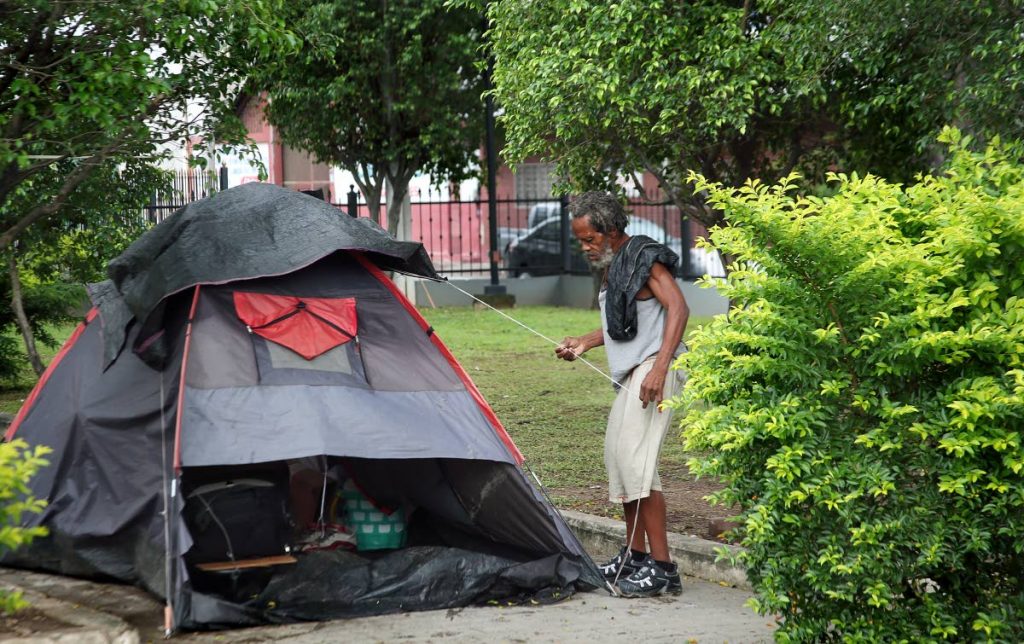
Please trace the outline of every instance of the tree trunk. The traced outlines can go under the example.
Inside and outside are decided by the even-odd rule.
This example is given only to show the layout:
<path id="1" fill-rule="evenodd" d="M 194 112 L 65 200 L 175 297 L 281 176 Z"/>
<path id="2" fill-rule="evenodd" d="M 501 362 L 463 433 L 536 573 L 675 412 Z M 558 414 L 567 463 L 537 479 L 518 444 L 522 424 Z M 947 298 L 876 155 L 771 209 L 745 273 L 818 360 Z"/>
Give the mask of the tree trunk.
<path id="1" fill-rule="evenodd" d="M 398 141 L 398 123 L 399 117 L 395 112 L 395 104 L 394 89 L 397 85 L 393 60 L 392 39 L 385 36 L 385 45 L 382 52 L 383 62 L 379 79 L 381 90 L 381 98 L 384 105 L 389 139 L 393 141 Z M 396 167 L 397 161 L 391 160 L 391 166 L 386 173 L 386 179 L 390 187 L 387 202 L 387 229 L 390 234 L 397 237 L 398 226 L 402 203 L 408 191 L 408 180 L 402 181 L 402 174 Z M 388 0 L 380 0 L 380 5 L 383 27 L 387 36 L 388 22 Z"/>
<path id="2" fill-rule="evenodd" d="M 387 173 L 387 179 L 390 189 L 387 205 L 388 220 L 387 225 L 388 232 L 397 239 L 409 242 L 399 230 L 403 204 L 409 193 L 409 185 L 416 169 L 403 164 L 393 163 Z"/>
<path id="3" fill-rule="evenodd" d="M 41 376 L 45 369 L 35 345 L 32 329 L 24 309 L 21 286 L 15 253 L 13 251 L 8 253 L 9 259 L 8 267 L 12 290 L 12 307 L 15 313 L 17 323 L 22 335 L 29 360 L 37 376 Z"/>
<path id="4" fill-rule="evenodd" d="M 346 168 L 351 174 L 363 196 L 368 208 L 370 218 L 375 222 L 380 223 L 380 208 L 384 177 L 382 172 L 375 170 L 371 171 L 366 165 L 360 165 Z"/>
<path id="5" fill-rule="evenodd" d="M 400 239 L 398 228 L 400 221 L 403 203 L 408 193 L 408 182 L 402 183 L 393 183 L 391 193 L 392 199 L 387 202 L 387 228 L 389 233 L 397 239 Z"/>

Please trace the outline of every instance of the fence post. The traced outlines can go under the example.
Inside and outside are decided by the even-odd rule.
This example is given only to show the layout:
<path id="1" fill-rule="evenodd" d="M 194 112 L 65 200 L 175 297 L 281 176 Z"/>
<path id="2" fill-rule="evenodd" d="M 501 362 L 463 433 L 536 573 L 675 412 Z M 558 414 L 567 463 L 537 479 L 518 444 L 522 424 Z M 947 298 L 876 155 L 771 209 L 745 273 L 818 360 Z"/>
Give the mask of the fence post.
<path id="1" fill-rule="evenodd" d="M 350 184 L 350 188 L 347 194 L 347 204 L 348 214 L 353 217 L 358 217 L 358 194 L 355 190 L 353 185 Z"/>
<path id="2" fill-rule="evenodd" d="M 495 129 L 494 100 L 491 92 L 494 63 L 493 55 L 489 53 L 485 75 L 485 140 L 487 171 L 488 212 L 490 283 L 486 285 L 484 291 L 486 295 L 506 296 L 506 287 L 499 283 L 498 270 L 498 263 L 499 251 L 498 247 L 496 178 L 497 172 L 497 152 L 495 140 Z"/>
<path id="3" fill-rule="evenodd" d="M 681 239 L 680 266 L 679 274 L 684 279 L 690 279 L 694 276 L 690 266 L 690 261 L 691 249 L 693 241 L 690 233 L 689 216 L 680 209 L 681 222 L 680 239 Z"/>
<path id="4" fill-rule="evenodd" d="M 223 191 L 228 188 L 228 169 L 226 165 L 222 165 L 219 170 L 219 189 Z"/>
<path id="5" fill-rule="evenodd" d="M 572 268 L 571 262 L 572 260 L 571 256 L 569 212 L 569 200 L 568 195 L 563 194 L 560 198 L 560 219 L 561 233 L 560 246 L 562 261 L 562 268 L 564 273 L 570 273 Z"/>

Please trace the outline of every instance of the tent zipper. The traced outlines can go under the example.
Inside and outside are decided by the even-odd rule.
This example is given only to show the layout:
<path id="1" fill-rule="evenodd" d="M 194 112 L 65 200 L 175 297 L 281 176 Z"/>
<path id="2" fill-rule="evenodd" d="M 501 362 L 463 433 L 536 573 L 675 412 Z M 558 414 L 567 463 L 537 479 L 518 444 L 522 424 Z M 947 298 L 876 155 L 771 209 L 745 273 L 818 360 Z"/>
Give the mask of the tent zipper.
<path id="1" fill-rule="evenodd" d="M 304 309 L 304 307 L 296 307 L 295 309 L 264 324 L 253 327 L 248 325 L 246 327 L 251 334 L 254 329 L 260 329 L 268 327 L 296 315 Z"/>
<path id="2" fill-rule="evenodd" d="M 358 335 L 354 335 L 346 330 L 335 324 L 331 321 L 319 315 L 307 308 L 306 307 L 306 312 L 310 315 L 326 324 L 337 331 L 345 335 L 350 339 L 354 340 L 358 344 L 359 342 Z"/>
<path id="3" fill-rule="evenodd" d="M 362 371 L 363 379 L 370 385 L 369 378 L 361 349 L 360 339 L 358 333 L 354 335 L 325 318 L 306 308 L 306 312 L 334 329 L 347 336 L 354 342 L 354 350 L 359 360 Z"/>

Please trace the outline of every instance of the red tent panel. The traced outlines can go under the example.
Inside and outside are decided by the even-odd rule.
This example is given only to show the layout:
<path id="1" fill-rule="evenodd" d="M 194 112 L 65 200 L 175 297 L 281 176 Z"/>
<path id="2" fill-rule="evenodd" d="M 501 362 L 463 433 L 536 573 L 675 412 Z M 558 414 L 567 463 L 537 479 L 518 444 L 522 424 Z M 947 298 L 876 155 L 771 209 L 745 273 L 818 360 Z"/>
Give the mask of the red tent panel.
<path id="1" fill-rule="evenodd" d="M 354 298 L 314 298 L 252 293 L 236 291 L 233 295 L 237 315 L 254 333 L 283 346 L 310 360 L 353 339 L 357 332 L 356 302 Z"/>

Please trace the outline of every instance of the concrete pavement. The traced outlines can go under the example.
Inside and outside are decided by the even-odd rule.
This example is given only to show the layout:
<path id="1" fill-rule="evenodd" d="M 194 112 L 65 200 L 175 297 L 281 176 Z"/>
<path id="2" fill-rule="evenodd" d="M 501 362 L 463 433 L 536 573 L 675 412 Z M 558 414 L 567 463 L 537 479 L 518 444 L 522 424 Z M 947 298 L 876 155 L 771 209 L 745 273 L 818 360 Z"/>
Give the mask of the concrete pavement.
<path id="1" fill-rule="evenodd" d="M 743 605 L 750 592 L 684 577 L 684 593 L 680 597 L 629 600 L 612 597 L 604 592 L 581 593 L 562 603 L 548 606 L 506 608 L 484 607 L 410 613 L 329 622 L 238 630 L 216 634 L 192 634 L 179 638 L 184 642 L 235 644 L 254 642 L 286 642 L 290 644 L 324 644 L 341 641 L 368 642 L 403 642 L 456 644 L 510 642 L 731 642 L 771 642 L 774 620 L 757 616 Z"/>
<path id="2" fill-rule="evenodd" d="M 756 615 L 744 605 L 750 591 L 685 576 L 682 596 L 647 599 L 619 599 L 600 591 L 581 593 L 562 603 L 547 606 L 483 607 L 405 613 L 355 619 L 207 632 L 177 634 L 172 640 L 191 643 L 244 644 L 258 643 L 323 644 L 342 641 L 361 642 L 401 642 L 457 644 L 483 642 L 614 642 L 626 640 L 660 642 L 771 642 L 774 620 Z M 162 640 L 162 606 L 151 595 L 131 586 L 104 584 L 30 572 L 0 569 L 0 583 L 25 589 L 35 607 L 74 624 L 74 628 L 22 640 L 36 644 L 82 642 L 129 644 Z"/>
<path id="3" fill-rule="evenodd" d="M 771 641 L 775 625 L 773 619 L 757 615 L 743 604 L 751 596 L 741 571 L 713 559 L 712 550 L 720 544 L 680 535 L 670 535 L 673 556 L 684 575 L 682 596 L 647 599 L 620 599 L 601 591 L 581 593 L 562 603 L 547 606 L 481 607 L 407 613 L 355 619 L 175 635 L 174 640 L 185 642 L 234 643 L 280 642 L 310 644 L 342 641 L 369 642 L 428 642 L 459 643 L 484 642 L 602 642 L 623 641 L 744 643 Z M 0 568 L 0 586 L 23 589 L 35 607 L 70 625 L 68 630 L 41 634 L 25 642 L 85 642 L 129 644 L 162 640 L 163 608 L 154 597 L 137 588 L 116 584 L 105 584 L 53 575 Z M 616 549 L 621 541 L 618 522 L 567 511 L 566 518 L 588 550 L 599 560 Z"/>

